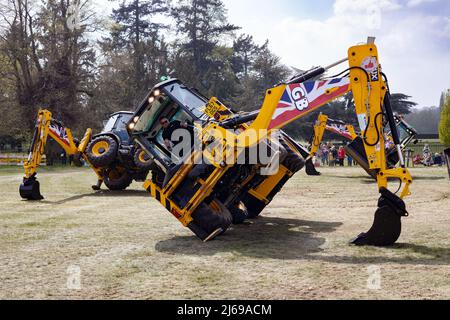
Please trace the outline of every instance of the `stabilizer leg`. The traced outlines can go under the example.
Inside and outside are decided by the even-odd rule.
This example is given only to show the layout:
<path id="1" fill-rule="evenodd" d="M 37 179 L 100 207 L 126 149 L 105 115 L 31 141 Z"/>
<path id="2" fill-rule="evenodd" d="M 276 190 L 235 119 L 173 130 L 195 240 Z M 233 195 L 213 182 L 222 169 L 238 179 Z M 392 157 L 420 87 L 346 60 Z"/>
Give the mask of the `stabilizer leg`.
<path id="1" fill-rule="evenodd" d="M 96 185 L 92 185 L 92 189 L 96 191 L 100 190 L 101 186 L 103 182 L 103 180 L 99 180 L 101 179 L 98 180 Z"/>
<path id="2" fill-rule="evenodd" d="M 401 216 L 408 216 L 403 200 L 385 188 L 381 188 L 380 191 L 381 195 L 378 202 L 378 208 L 375 213 L 374 221 L 372 226 L 367 233 L 362 233 L 355 238 L 351 240 L 351 243 L 358 245 L 389 246 L 394 244 L 398 239 L 401 233 Z"/>
<path id="3" fill-rule="evenodd" d="M 305 172 L 310 176 L 318 176 L 322 174 L 318 171 L 316 169 L 312 161 L 312 158 L 309 158 L 305 163 Z"/>

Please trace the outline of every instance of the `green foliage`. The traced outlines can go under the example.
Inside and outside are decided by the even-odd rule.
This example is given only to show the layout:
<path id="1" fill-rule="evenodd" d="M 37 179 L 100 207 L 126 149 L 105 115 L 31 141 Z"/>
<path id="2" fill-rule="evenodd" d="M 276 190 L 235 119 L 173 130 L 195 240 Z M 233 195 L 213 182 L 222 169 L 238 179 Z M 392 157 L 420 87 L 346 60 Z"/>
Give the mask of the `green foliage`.
<path id="1" fill-rule="evenodd" d="M 423 108 L 418 108 L 413 110 L 413 112 L 405 116 L 405 120 L 412 126 L 421 134 L 437 134 L 438 130 L 440 115 L 440 111 L 438 107 L 425 107 Z"/>
<path id="2" fill-rule="evenodd" d="M 80 12 L 81 25 L 74 29 L 68 27 L 69 1 L 43 0 L 39 2 L 20 0 L 4 0 L 11 9 L 5 29 L 0 34 L 0 112 L 2 119 L 0 138 L 29 141 L 38 108 L 49 108 L 56 118 L 62 120 L 79 138 L 88 126 L 97 131 L 101 129 L 102 123 L 111 113 L 121 110 L 133 110 L 145 96 L 148 90 L 166 76 L 178 78 L 191 87 L 196 87 L 206 96 L 215 96 L 236 111 L 253 111 L 260 109 L 266 89 L 290 77 L 290 72 L 270 50 L 268 42 L 256 44 L 251 34 L 236 34 L 239 27 L 229 23 L 225 6 L 221 0 L 110 0 L 118 2 L 118 8 L 112 11 L 109 25 L 98 20 L 88 3 L 83 3 Z M 350 95 L 331 103 L 321 110 L 332 118 L 351 122 L 355 120 L 353 107 Z M 296 137 L 307 139 L 311 132 L 311 125 L 319 112 L 315 112 L 285 129 Z M 393 109 L 406 115 L 415 104 L 408 95 L 392 94 Z M 103 37 L 100 41 L 91 35 L 101 29 Z"/>
<path id="3" fill-rule="evenodd" d="M 441 118 L 439 126 L 439 133 L 440 139 L 443 144 L 447 146 L 450 146 L 450 90 L 446 93 L 445 97 L 441 112 Z"/>
<path id="4" fill-rule="evenodd" d="M 391 103 L 393 110 L 398 113 L 403 115 L 410 114 L 412 110 L 411 109 L 416 106 L 417 106 L 417 102 L 410 101 L 411 96 L 399 93 L 394 93 L 390 95 Z"/>

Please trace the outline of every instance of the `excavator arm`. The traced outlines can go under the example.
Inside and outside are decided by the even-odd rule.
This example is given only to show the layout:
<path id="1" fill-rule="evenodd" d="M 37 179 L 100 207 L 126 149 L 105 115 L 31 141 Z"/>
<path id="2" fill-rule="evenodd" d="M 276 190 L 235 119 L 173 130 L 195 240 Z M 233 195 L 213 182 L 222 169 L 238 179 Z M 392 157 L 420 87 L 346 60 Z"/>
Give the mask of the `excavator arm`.
<path id="1" fill-rule="evenodd" d="M 333 133 L 337 134 L 349 140 L 353 140 L 358 136 L 355 131 L 353 125 L 349 124 L 345 124 L 344 122 L 330 119 L 327 115 L 320 113 L 317 120 L 315 121 L 313 129 L 313 135 L 310 150 L 309 158 L 311 158 L 317 154 L 319 148 L 324 136 L 325 131 L 329 131 Z"/>
<path id="2" fill-rule="evenodd" d="M 82 140 L 77 147 L 70 129 L 65 127 L 62 123 L 52 117 L 51 111 L 42 109 L 38 111 L 35 128 L 27 159 L 23 165 L 25 173 L 22 184 L 20 185 L 19 190 L 21 197 L 28 200 L 41 200 L 43 198 L 40 192 L 40 185 L 36 178 L 37 172 L 41 162 L 42 156 L 44 153 L 48 137 L 50 137 L 55 141 L 63 148 L 67 155 L 72 156 L 77 160 L 82 157 L 90 163 L 85 155 L 84 151 L 92 135 L 92 130 L 88 128 Z M 100 170 L 91 165 L 98 177 L 101 178 Z"/>
<path id="3" fill-rule="evenodd" d="M 366 156 L 368 168 L 375 173 L 379 191 L 381 195 L 372 228 L 366 233 L 361 234 L 352 241 L 356 244 L 389 245 L 397 240 L 401 231 L 400 217 L 408 215 L 403 199 L 410 194 L 409 188 L 413 179 L 404 164 L 399 137 L 395 124 L 393 112 L 390 103 L 389 91 L 386 77 L 381 71 L 377 49 L 372 38 L 368 43 L 351 47 L 348 51 L 348 58 L 343 59 L 325 68 L 321 67 L 308 71 L 293 78 L 288 82 L 267 90 L 262 108 L 249 128 L 259 132 L 270 132 L 281 128 L 351 91 L 353 95 L 357 117 L 361 132 L 359 139 L 361 147 Z M 385 137 L 383 125 L 384 120 L 389 123 L 391 134 L 399 159 L 400 167 L 396 168 L 388 168 L 385 151 Z M 327 70 L 348 61 L 349 67 L 342 73 L 343 77 L 332 77 L 314 81 L 309 81 L 319 76 L 323 76 Z M 399 180 L 402 185 L 400 197 L 388 190 L 388 182 L 392 179 Z M 240 134 L 239 141 L 248 147 L 256 143 L 261 137 L 255 138 L 247 137 L 247 130 Z"/>

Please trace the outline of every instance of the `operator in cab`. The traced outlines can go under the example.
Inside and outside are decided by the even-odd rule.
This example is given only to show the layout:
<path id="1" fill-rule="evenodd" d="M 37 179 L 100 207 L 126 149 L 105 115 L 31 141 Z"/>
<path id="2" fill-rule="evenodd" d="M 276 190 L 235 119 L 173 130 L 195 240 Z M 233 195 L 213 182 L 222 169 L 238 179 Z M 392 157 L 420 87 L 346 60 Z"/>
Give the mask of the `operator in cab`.
<path id="1" fill-rule="evenodd" d="M 191 143 L 191 147 L 193 144 L 193 126 L 188 124 L 187 122 L 182 122 L 178 120 L 169 121 L 168 117 L 162 117 L 159 122 L 163 129 L 162 136 L 166 147 L 170 152 L 174 146 L 182 142 L 186 142 L 182 140 L 184 139 L 173 140 L 173 135 L 175 131 L 179 129 L 187 131 L 191 139 L 187 142 Z"/>

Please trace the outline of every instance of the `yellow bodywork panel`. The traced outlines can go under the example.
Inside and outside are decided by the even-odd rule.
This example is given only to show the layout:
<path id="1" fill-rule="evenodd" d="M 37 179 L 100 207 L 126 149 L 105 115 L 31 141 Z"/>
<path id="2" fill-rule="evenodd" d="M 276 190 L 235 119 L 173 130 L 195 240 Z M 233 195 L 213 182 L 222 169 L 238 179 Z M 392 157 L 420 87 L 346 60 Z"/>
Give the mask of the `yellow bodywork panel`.
<path id="1" fill-rule="evenodd" d="M 368 44 L 351 47 L 348 52 L 349 60 L 351 89 L 355 104 L 356 112 L 361 130 L 361 135 L 364 141 L 364 145 L 368 160 L 369 165 L 371 169 L 385 169 L 386 167 L 384 144 L 384 138 L 382 132 L 383 125 L 381 120 L 383 120 L 381 107 L 387 87 L 381 76 L 379 64 L 377 48 L 374 44 Z"/>
<path id="2" fill-rule="evenodd" d="M 276 174 L 267 177 L 257 188 L 253 189 L 250 190 L 249 193 L 258 199 L 267 203 L 270 201 L 267 198 L 272 191 L 285 176 L 286 175 L 291 175 L 290 171 L 286 168 L 284 166 L 280 166 L 280 168 Z"/>

